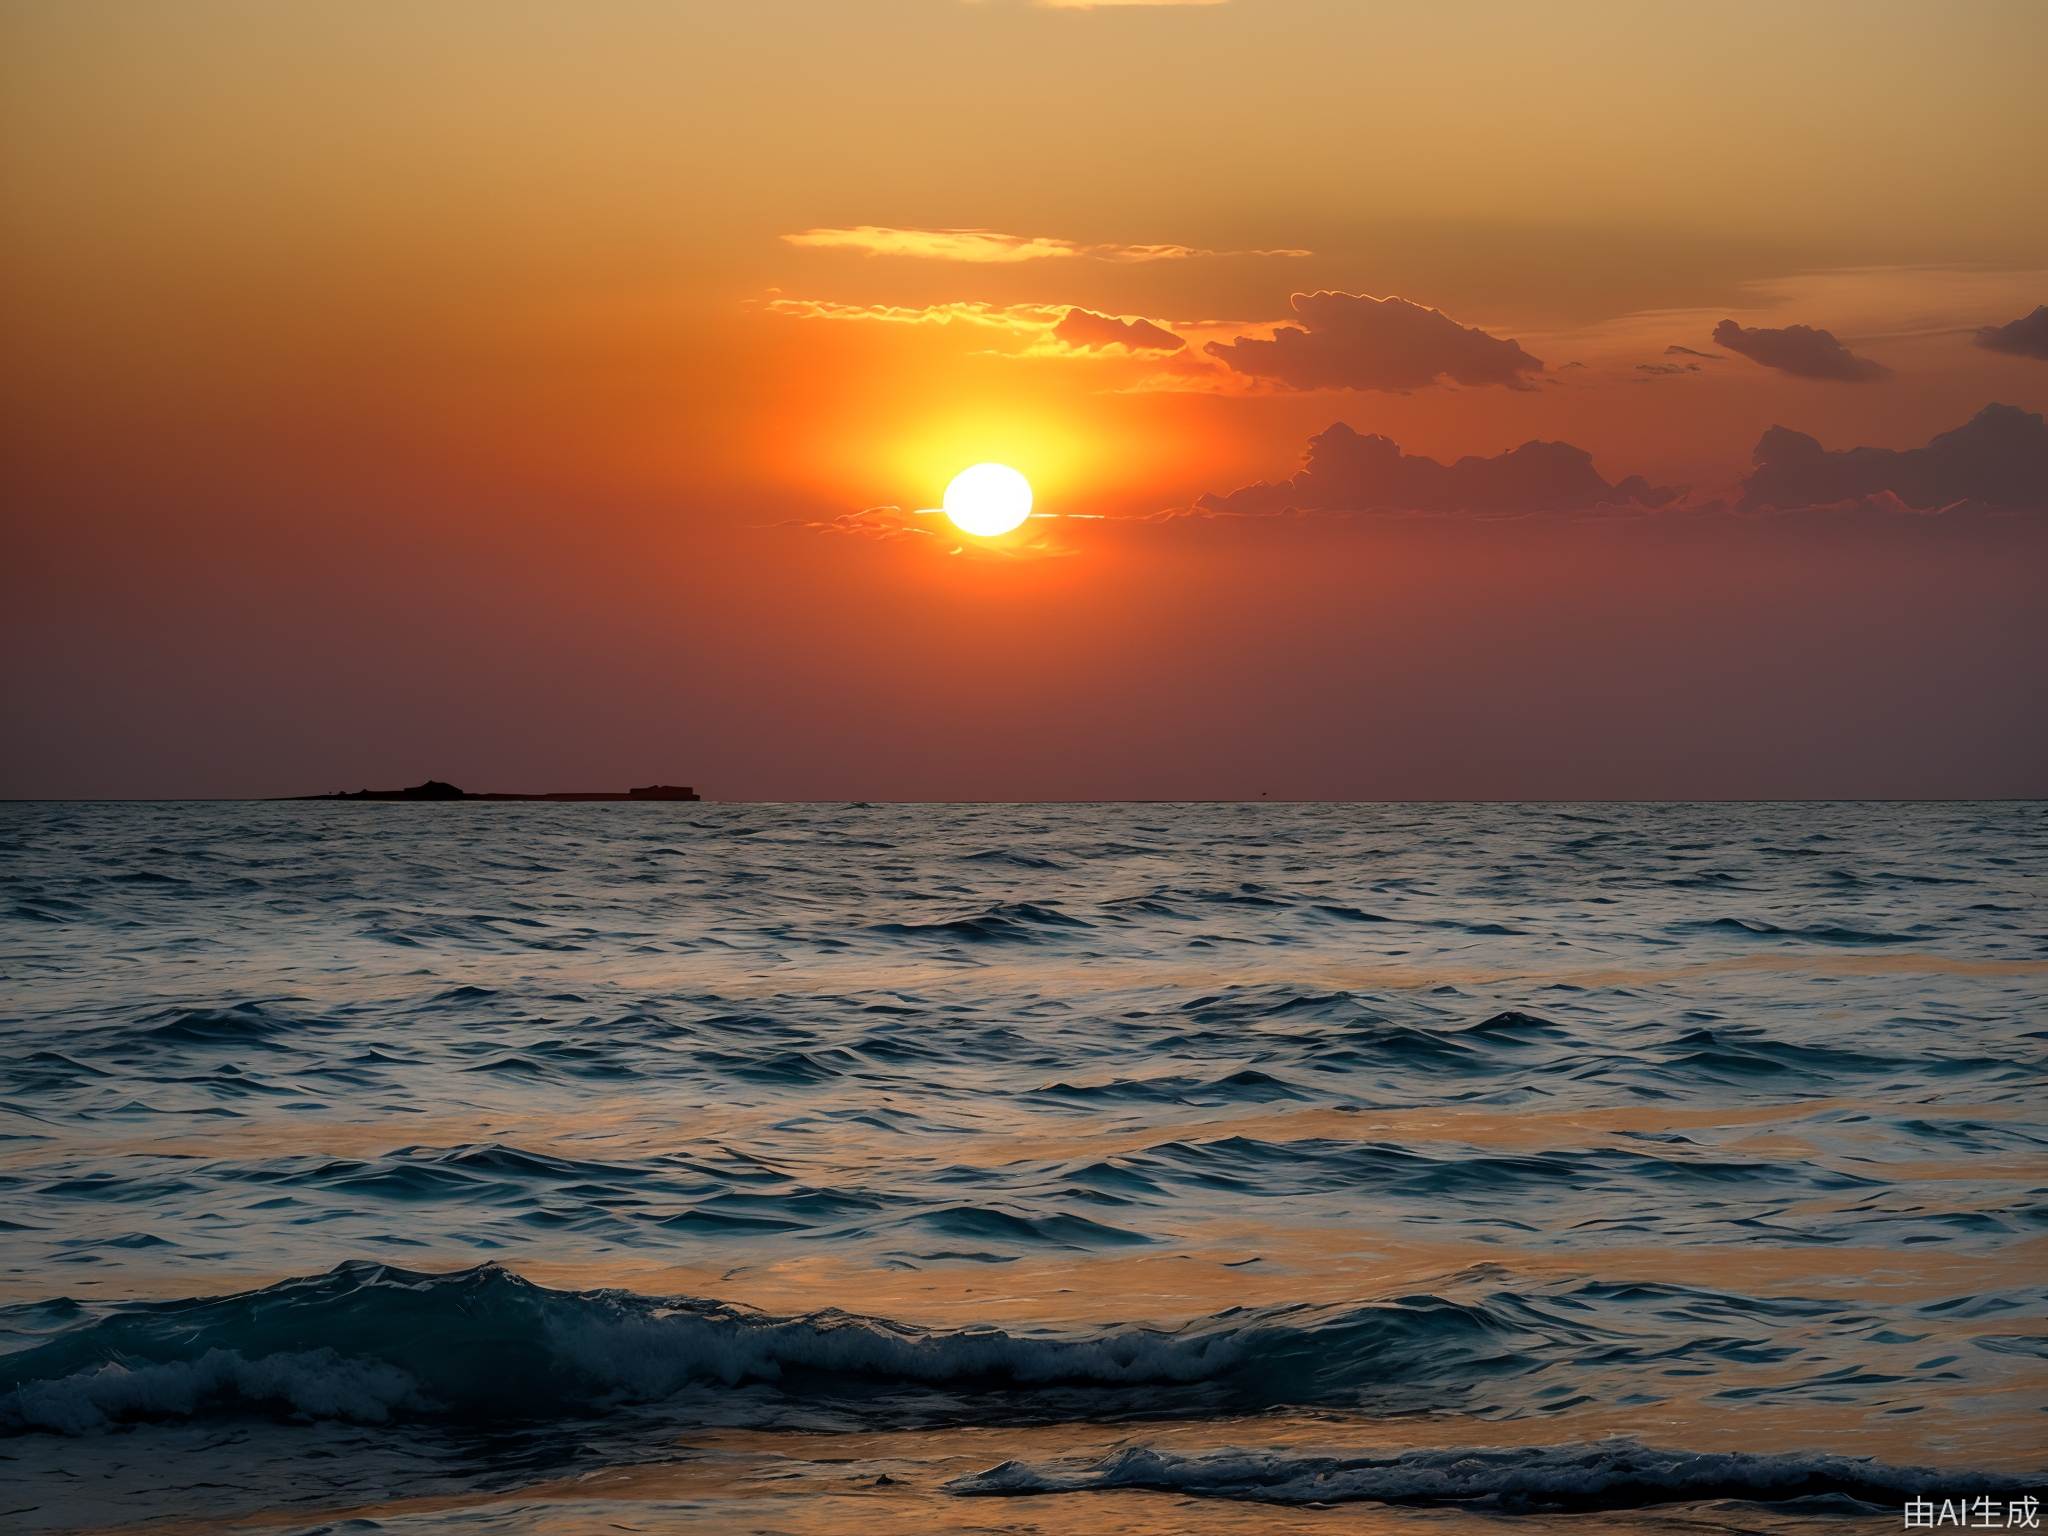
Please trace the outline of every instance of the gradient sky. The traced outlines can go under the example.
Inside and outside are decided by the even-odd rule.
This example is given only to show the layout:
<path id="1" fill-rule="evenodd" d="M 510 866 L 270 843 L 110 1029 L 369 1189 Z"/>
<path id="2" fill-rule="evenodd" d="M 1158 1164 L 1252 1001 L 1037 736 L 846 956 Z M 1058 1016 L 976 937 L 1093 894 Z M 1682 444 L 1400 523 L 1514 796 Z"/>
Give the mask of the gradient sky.
<path id="1" fill-rule="evenodd" d="M 1460 797 L 2048 794 L 2048 157 L 2048 6 L 2014 3 L 1526 4 L 1320 0 L 1075 5 L 1006 0 L 618 0 L 533 5 L 10 1 L 0 5 L 0 434 L 4 434 L 0 795 L 271 795 L 447 778 L 475 789 L 611 788 L 663 779 L 729 798 Z M 1027 473 L 1044 514 L 1004 541 L 964 540 L 927 510 L 959 467 L 993 458 Z"/>

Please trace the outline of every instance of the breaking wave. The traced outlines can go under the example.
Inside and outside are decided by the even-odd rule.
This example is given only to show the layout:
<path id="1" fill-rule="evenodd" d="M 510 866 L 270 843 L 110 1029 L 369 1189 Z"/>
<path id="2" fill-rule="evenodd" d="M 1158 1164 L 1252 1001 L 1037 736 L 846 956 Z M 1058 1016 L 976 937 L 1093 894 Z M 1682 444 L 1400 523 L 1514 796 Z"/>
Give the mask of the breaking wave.
<path id="1" fill-rule="evenodd" d="M 1822 1454 L 1667 1451 L 1621 1438 L 1587 1445 L 1413 1451 L 1390 1457 L 1345 1457 L 1238 1451 L 1186 1456 L 1136 1446 L 1079 1467 L 1039 1466 L 1013 1460 L 947 1485 L 963 1495 L 1024 1495 L 1135 1488 L 1191 1496 L 1291 1504 L 1366 1502 L 1419 1505 L 1462 1505 L 1517 1513 L 1618 1510 L 1715 1500 L 1773 1502 L 1827 1497 L 1892 1508 L 1919 1496 L 1958 1497 L 2020 1491 L 2029 1484 L 1974 1473 L 1888 1465 L 1868 1459 Z"/>
<path id="2" fill-rule="evenodd" d="M 691 1388 L 769 1387 L 783 1399 L 874 1406 L 878 1396 L 914 1394 L 897 1406 L 917 1419 L 1069 1417 L 1076 1392 L 1095 1394 L 1090 1407 L 1172 1410 L 1159 1389 L 1196 1389 L 1179 1405 L 1188 1411 L 1351 1399 L 1360 1386 L 1421 1379 L 1498 1356 L 1516 1323 L 1480 1308 L 1420 1297 L 1347 1309 L 1237 1309 L 1173 1330 L 1133 1327 L 1040 1336 L 984 1327 L 940 1331 L 836 1310 L 784 1318 L 699 1298 L 647 1296 L 621 1290 L 560 1291 L 537 1285 L 495 1264 L 438 1275 L 361 1262 L 226 1298 L 124 1304 L 0 1359 L 0 1430 L 82 1434 L 133 1421 L 255 1414 L 375 1424 L 410 1418 L 462 1422 L 551 1421 L 671 1400 Z M 1001 1408 L 972 1400 L 979 1394 L 1003 1394 Z M 1044 1390 L 1068 1395 L 1033 1403 Z"/>

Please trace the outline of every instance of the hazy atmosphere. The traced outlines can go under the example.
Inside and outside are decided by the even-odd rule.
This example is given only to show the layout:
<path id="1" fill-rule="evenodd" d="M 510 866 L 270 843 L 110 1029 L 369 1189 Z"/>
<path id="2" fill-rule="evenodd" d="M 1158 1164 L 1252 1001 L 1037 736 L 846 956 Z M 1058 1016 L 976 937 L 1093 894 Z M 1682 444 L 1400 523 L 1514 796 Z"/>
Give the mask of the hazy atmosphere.
<path id="1" fill-rule="evenodd" d="M 811 0 L 581 6 L 9 3 L 0 12 L 0 354 L 5 354 L 4 795 L 274 796 L 446 778 L 473 789 L 542 790 L 675 780 L 723 798 L 912 798 L 2016 795 L 2048 788 L 2039 659 L 2048 643 L 2048 100 L 2040 4 L 1358 5 L 1339 0 L 1120 5 Z M 1002 541 L 965 537 L 934 510 L 953 473 L 981 460 L 1015 465 L 1036 494 L 1030 522 Z"/>

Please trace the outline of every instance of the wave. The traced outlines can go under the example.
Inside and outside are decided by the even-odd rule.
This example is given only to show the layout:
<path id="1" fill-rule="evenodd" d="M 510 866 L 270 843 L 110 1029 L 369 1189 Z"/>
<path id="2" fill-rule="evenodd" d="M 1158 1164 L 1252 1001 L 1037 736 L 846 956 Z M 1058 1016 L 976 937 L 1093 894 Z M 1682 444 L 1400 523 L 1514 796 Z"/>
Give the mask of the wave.
<path id="1" fill-rule="evenodd" d="M 1714 1500 L 1771 1502 L 1828 1497 L 1893 1508 L 1916 1496 L 1959 1498 L 2038 1486 L 2040 1479 L 2001 1479 L 1977 1473 L 1895 1466 L 1861 1458 L 1803 1453 L 1699 1452 L 1653 1448 L 1622 1438 L 1587 1445 L 1412 1451 L 1389 1457 L 1342 1457 L 1239 1450 L 1186 1456 L 1135 1446 L 1079 1467 L 1011 1462 L 948 1483 L 948 1490 L 962 1495 L 1028 1495 L 1122 1488 L 1282 1504 L 1362 1502 L 1414 1505 L 1464 1505 L 1518 1513 L 1617 1510 Z"/>
<path id="2" fill-rule="evenodd" d="M 219 1008 L 164 1009 L 141 1018 L 127 1033 L 138 1044 L 175 1048 L 210 1047 L 225 1049 L 281 1049 L 280 1042 L 307 1029 L 319 1027 L 319 1021 L 298 1018 L 278 1007 L 252 1001 Z"/>
<path id="3" fill-rule="evenodd" d="M 1671 932 L 1715 934 L 1752 938 L 1787 938 L 1816 943 L 1851 946 L 1900 944 L 1913 941 L 1910 935 L 1838 924 L 1819 924 L 1805 927 L 1783 926 L 1759 919 L 1726 916 L 1708 920 L 1686 920 L 1668 925 Z"/>
<path id="4" fill-rule="evenodd" d="M 1667 1156 L 1616 1148 L 1572 1149 L 1523 1153 L 1487 1152 L 1471 1147 L 1444 1155 L 1391 1143 L 1304 1138 L 1279 1143 L 1241 1135 L 1202 1141 L 1169 1140 L 1092 1163 L 1073 1176 L 1098 1185 L 1124 1178 L 1147 1190 L 1178 1184 L 1227 1191 L 1246 1198 L 1285 1198 L 1349 1190 L 1371 1190 L 1378 1198 L 1433 1200 L 1454 1196 L 1475 1202 L 1518 1200 L 1547 1189 L 1639 1191 L 1662 1184 L 1755 1185 L 1771 1188 L 1847 1189 L 1868 1186 L 1876 1181 L 1814 1164 L 1710 1157 L 1694 1150 Z"/>
<path id="5" fill-rule="evenodd" d="M 881 937 L 987 944 L 1033 944 L 1049 941 L 1062 933 L 1089 929 L 1095 925 L 1052 907 L 1026 901 L 997 902 L 981 912 L 956 919 L 927 922 L 889 922 L 871 925 L 866 932 Z"/>
<path id="6" fill-rule="evenodd" d="M 300 1157 L 277 1159 L 236 1170 L 235 1176 L 246 1182 L 300 1188 L 317 1188 L 406 1200 L 441 1197 L 482 1199 L 514 1192 L 523 1187 L 577 1184 L 624 1186 L 648 1182 L 647 1171 L 621 1164 L 571 1159 L 490 1141 L 445 1148 L 406 1146 L 377 1159 Z"/>
<path id="7" fill-rule="evenodd" d="M 1034 871 L 1065 869 L 1069 866 L 1060 859 L 1032 854 L 1010 849 L 987 849 L 959 856 L 962 862 Z"/>
<path id="8" fill-rule="evenodd" d="M 1811 1045 L 1773 1038 L 1752 1027 L 1729 1027 L 1720 1029 L 1698 1028 L 1686 1031 L 1662 1047 L 1668 1067 L 1680 1070 L 1686 1077 L 1733 1081 L 1758 1078 L 1791 1078 L 1803 1084 L 1830 1082 L 1847 1075 L 1896 1074 L 1909 1067 L 1931 1074 L 1947 1075 L 2028 1070 L 2028 1063 L 1996 1056 L 1941 1053 L 1910 1057 L 1855 1051 L 1835 1046 Z"/>
<path id="9" fill-rule="evenodd" d="M 493 1264 L 439 1275 L 353 1261 L 326 1273 L 232 1296 L 119 1306 L 0 1358 L 0 1432 L 87 1433 L 134 1421 L 251 1415 L 375 1424 L 414 1419 L 462 1422 L 555 1421 L 673 1400 L 690 1388 L 759 1388 L 812 1405 L 859 1405 L 921 1393 L 926 1417 L 1064 1417 L 1076 1412 L 1169 1412 L 1176 1404 L 1161 1391 L 1187 1390 L 1183 1411 L 1251 1410 L 1282 1403 L 1357 1401 L 1361 1387 L 1442 1378 L 1460 1367 L 1479 1373 L 1522 1362 L 1513 1342 L 1526 1329 L 1512 1316 L 1424 1295 L 1352 1308 L 1234 1309 L 1176 1330 L 1126 1327 L 1032 1336 L 986 1327 L 939 1331 L 835 1310 L 786 1318 L 701 1299 L 652 1297 L 619 1290 L 552 1291 Z"/>
<path id="10" fill-rule="evenodd" d="M 1147 1244 L 1151 1240 L 1146 1235 L 1065 1212 L 1033 1217 L 996 1208 L 963 1205 L 940 1211 L 921 1213 L 908 1219 L 908 1223 L 947 1236 L 1019 1246 L 1036 1246 L 1076 1249 Z"/>
<path id="11" fill-rule="evenodd" d="M 1118 1102 L 1210 1105 L 1243 1102 L 1254 1103 L 1304 1099 L 1308 1096 L 1282 1078 L 1250 1067 L 1213 1079 L 1182 1075 L 1141 1078 L 1118 1078 L 1107 1082 L 1077 1084 L 1059 1081 L 1029 1091 L 1035 1097 L 1084 1103 Z"/>
<path id="12" fill-rule="evenodd" d="M 1518 1010 L 1509 1009 L 1495 1014 L 1465 1028 L 1461 1033 L 1498 1042 L 1516 1043 L 1559 1040 L 1567 1033 L 1562 1026 L 1546 1018 Z"/>

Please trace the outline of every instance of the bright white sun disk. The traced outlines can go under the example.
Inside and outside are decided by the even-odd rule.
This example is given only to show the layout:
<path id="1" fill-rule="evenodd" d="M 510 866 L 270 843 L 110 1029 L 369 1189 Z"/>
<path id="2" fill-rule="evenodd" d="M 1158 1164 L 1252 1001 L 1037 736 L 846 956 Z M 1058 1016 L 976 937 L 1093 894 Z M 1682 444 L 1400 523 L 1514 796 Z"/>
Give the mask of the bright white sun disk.
<path id="1" fill-rule="evenodd" d="M 1011 467 L 996 463 L 979 463 L 961 471 L 948 485 L 941 504 L 946 515 L 962 532 L 981 537 L 996 537 L 1020 527 L 1031 513 L 1032 491 L 1024 475 Z"/>

